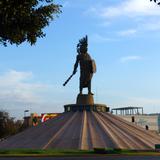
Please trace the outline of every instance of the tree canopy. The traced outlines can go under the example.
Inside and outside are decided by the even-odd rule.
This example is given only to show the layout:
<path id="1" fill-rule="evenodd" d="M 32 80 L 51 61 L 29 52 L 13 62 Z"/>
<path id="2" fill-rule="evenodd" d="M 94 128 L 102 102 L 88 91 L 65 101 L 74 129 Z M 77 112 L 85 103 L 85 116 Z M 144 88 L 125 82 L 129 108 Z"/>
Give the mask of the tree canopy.
<path id="1" fill-rule="evenodd" d="M 6 46 L 8 44 L 6 43 L 14 44 L 18 45 L 25 41 L 29 42 L 32 45 L 36 43 L 37 39 L 37 38 L 41 38 L 45 36 L 45 33 L 43 32 L 43 28 L 47 26 L 51 20 L 55 19 L 61 12 L 60 7 L 61 9 L 61 5 L 55 4 L 54 5 L 53 0 L 0 0 L 0 43 L 1 43 Z"/>
<path id="2" fill-rule="evenodd" d="M 10 117 L 8 112 L 2 111 L 0 109 L 0 139 L 3 138 L 4 138 L 17 133 L 26 128 L 21 128 L 23 127 L 22 125 L 22 121 L 18 120 L 15 121 L 14 118 Z"/>
<path id="3" fill-rule="evenodd" d="M 151 0 L 149 1 L 153 1 L 159 5 L 160 5 L 160 1 L 158 0 Z"/>

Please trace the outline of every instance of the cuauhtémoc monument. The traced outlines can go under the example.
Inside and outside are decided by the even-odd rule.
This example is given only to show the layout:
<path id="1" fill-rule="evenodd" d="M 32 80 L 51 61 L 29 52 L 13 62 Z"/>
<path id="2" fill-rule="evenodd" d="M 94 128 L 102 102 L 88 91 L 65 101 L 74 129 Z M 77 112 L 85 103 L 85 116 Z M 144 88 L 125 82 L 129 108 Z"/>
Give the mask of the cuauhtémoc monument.
<path id="1" fill-rule="evenodd" d="M 78 54 L 76 58 L 76 63 L 75 61 L 73 72 L 72 74 L 66 81 L 63 85 L 64 87 L 72 77 L 72 76 L 76 74 L 78 66 L 79 64 L 80 68 L 80 72 L 79 87 L 79 95 L 78 93 L 76 104 L 75 104 L 64 105 L 65 111 L 74 111 L 81 110 L 79 111 L 85 110 L 104 111 L 109 111 L 109 108 L 105 106 L 107 105 L 101 104 L 94 104 L 94 99 L 93 95 L 94 95 L 91 91 L 91 81 L 94 73 L 96 73 L 96 65 L 95 60 L 93 60 L 88 52 L 88 38 L 86 35 L 84 38 L 80 39 L 78 44 L 77 45 L 77 52 Z M 88 94 L 83 94 L 83 88 L 88 88 Z"/>
<path id="2" fill-rule="evenodd" d="M 87 37 L 82 38 L 77 45 L 77 51 L 78 53 L 72 74 L 64 84 L 64 87 L 67 83 L 77 71 L 77 67 L 80 66 L 80 84 L 79 88 L 80 90 L 77 96 L 76 104 L 69 104 L 64 106 L 64 112 L 57 117 L 49 120 L 34 127 L 34 126 L 27 129 L 0 142 L 0 149 L 30 148 L 33 149 L 74 149 L 89 150 L 93 150 L 93 148 L 115 148 L 126 149 L 147 150 L 154 149 L 156 144 L 160 144 L 160 136 L 156 134 L 146 130 L 138 126 L 134 123 L 128 122 L 124 120 L 119 117 L 114 115 L 109 112 L 109 108 L 103 104 L 95 104 L 93 95 L 91 91 L 91 83 L 92 77 L 96 70 L 95 63 L 87 52 L 87 45 L 88 47 Z M 83 94 L 83 88 L 88 87 L 88 94 Z M 53 108 L 54 111 L 54 105 Z"/>

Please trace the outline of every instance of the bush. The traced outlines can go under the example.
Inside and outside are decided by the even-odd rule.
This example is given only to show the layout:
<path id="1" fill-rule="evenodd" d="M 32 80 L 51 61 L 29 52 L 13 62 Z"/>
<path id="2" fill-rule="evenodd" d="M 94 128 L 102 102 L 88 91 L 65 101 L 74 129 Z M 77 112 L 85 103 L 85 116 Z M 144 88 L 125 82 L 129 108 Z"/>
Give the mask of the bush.
<path id="1" fill-rule="evenodd" d="M 104 148 L 94 148 L 94 152 L 98 154 L 105 154 L 106 153 L 106 149 Z"/>

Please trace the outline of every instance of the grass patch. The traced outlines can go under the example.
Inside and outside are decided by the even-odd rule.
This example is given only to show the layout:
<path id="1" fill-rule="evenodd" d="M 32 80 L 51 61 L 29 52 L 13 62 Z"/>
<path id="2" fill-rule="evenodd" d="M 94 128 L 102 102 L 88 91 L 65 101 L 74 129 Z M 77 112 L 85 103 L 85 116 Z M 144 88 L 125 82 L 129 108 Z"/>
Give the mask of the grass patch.
<path id="1" fill-rule="evenodd" d="M 1 149 L 0 152 L 0 156 L 11 155 L 18 155 L 16 156 L 27 155 L 29 156 L 32 155 L 30 156 L 35 155 L 45 155 L 58 156 L 65 155 L 63 156 L 70 155 L 84 155 L 88 154 L 87 155 L 95 153 L 93 151 L 89 151 L 77 150 L 66 150 L 54 149 L 50 149 L 44 150 L 46 149 L 42 150 L 44 149 Z"/>
<path id="2" fill-rule="evenodd" d="M 40 149 L 1 149 L 0 152 L 0 157 L 5 156 L 54 156 L 52 157 L 57 156 L 92 156 L 111 155 L 119 154 L 120 155 L 131 155 L 129 156 L 141 155 L 145 156 L 150 155 L 160 155 L 160 152 L 156 152 L 155 150 L 148 150 L 144 151 L 134 150 L 124 150 L 117 148 L 114 149 L 110 148 L 93 148 L 95 149 L 91 151 L 77 150 L 71 150 L 53 149 L 44 149 L 46 150 Z"/>

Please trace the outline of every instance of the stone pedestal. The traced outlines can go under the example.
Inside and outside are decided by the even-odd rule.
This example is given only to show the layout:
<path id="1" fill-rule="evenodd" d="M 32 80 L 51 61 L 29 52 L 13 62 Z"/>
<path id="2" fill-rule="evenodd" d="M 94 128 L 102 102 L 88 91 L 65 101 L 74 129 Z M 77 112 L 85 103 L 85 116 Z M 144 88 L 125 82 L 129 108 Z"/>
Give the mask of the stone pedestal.
<path id="1" fill-rule="evenodd" d="M 80 95 L 80 93 L 77 97 L 76 104 L 70 104 L 64 105 L 64 108 L 65 112 L 69 112 L 74 111 L 72 112 L 81 111 L 85 111 L 83 110 L 90 111 L 94 111 L 105 112 L 109 112 L 109 107 L 105 106 L 107 105 L 101 104 L 94 104 L 94 99 L 93 95 L 89 94 L 84 94 Z"/>
<path id="2" fill-rule="evenodd" d="M 93 95 L 89 94 L 79 94 L 77 97 L 77 99 L 76 104 L 81 105 L 93 105 L 94 104 L 94 100 Z"/>

